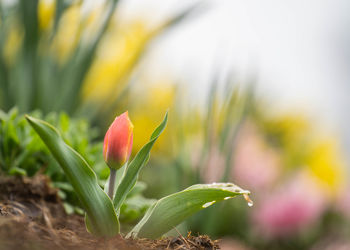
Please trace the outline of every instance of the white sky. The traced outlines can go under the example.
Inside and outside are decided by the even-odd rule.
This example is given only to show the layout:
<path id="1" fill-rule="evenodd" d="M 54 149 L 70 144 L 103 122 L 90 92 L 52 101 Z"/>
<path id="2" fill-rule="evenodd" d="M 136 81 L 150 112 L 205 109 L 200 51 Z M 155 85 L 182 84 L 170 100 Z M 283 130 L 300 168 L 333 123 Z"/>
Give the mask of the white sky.
<path id="1" fill-rule="evenodd" d="M 237 79 L 243 80 L 249 78 L 252 72 L 256 73 L 258 81 L 258 93 L 271 103 L 271 108 L 277 110 L 302 109 L 314 116 L 321 121 L 336 128 L 349 124 L 344 117 L 344 113 L 350 104 L 347 97 L 348 86 L 350 82 L 349 65 L 349 55 L 345 56 L 350 49 L 349 37 L 350 33 L 349 29 L 350 19 L 349 13 L 350 2 L 345 0 L 247 0 L 243 1 L 227 0 L 208 0 L 203 12 L 161 38 L 152 49 L 147 61 L 156 76 L 169 72 L 190 84 L 194 94 L 199 97 L 203 95 L 214 71 L 219 68 L 224 71 L 230 68 L 235 72 Z M 143 14 L 152 19 L 158 20 L 170 13 L 175 12 L 185 6 L 199 1 L 151 0 L 128 0 L 123 2 L 123 12 L 128 16 Z"/>

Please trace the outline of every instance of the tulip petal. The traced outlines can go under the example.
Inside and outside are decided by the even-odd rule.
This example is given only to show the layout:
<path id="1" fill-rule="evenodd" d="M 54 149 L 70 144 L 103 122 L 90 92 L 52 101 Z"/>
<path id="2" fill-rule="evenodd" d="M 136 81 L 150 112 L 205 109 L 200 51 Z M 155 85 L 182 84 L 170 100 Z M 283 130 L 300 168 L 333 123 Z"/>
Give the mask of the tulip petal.
<path id="1" fill-rule="evenodd" d="M 124 165 L 128 160 L 131 153 L 133 134 L 133 125 L 130 120 L 128 116 L 128 112 L 127 111 L 119 116 L 117 116 L 109 128 L 105 136 L 104 143 L 104 158 L 106 162 L 109 167 L 114 169 L 118 169 Z"/>

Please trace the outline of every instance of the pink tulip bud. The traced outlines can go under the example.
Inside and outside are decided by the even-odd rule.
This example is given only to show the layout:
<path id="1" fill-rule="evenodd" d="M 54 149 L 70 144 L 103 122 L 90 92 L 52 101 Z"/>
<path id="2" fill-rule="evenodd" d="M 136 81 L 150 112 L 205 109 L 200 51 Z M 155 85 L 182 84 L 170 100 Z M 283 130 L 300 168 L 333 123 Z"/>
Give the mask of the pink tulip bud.
<path id="1" fill-rule="evenodd" d="M 122 167 L 128 160 L 130 156 L 133 142 L 133 125 L 130 120 L 128 116 L 128 112 L 127 111 L 120 115 L 116 117 L 114 121 L 110 126 L 105 136 L 104 141 L 103 153 L 104 159 L 108 166 L 112 169 L 118 169 Z"/>

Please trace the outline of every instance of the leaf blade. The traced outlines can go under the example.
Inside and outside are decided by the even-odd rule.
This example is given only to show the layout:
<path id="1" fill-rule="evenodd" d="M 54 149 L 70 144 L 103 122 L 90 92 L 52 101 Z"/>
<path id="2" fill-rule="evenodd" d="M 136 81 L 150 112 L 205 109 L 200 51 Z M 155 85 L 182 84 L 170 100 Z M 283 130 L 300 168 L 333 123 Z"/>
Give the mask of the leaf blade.
<path id="1" fill-rule="evenodd" d="M 93 233 L 102 236 L 113 236 L 119 233 L 119 222 L 110 199 L 103 191 L 98 184 L 96 175 L 85 160 L 73 149 L 65 143 L 55 128 L 49 124 L 41 120 L 26 115 L 26 119 L 38 134 L 60 165 L 77 194 L 78 197 L 87 214 Z"/>
<path id="2" fill-rule="evenodd" d="M 154 239 L 161 236 L 190 216 L 199 211 L 217 202 L 232 198 L 238 195 L 249 194 L 250 192 L 239 187 L 231 183 L 220 183 L 216 184 L 197 184 L 177 193 L 172 194 L 161 199 L 152 205 L 140 222 L 136 225 L 128 235 L 128 237 L 133 236 L 144 238 L 150 238 Z"/>

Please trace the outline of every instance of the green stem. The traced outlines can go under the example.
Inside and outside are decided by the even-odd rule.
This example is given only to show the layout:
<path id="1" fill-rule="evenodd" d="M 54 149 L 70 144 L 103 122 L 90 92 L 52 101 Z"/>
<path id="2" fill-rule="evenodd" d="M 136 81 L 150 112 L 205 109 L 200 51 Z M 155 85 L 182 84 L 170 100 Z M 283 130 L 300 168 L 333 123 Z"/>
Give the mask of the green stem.
<path id="1" fill-rule="evenodd" d="M 110 169 L 109 188 L 108 186 L 108 196 L 109 196 L 112 201 L 113 199 L 114 191 L 116 179 L 116 170 L 114 169 Z"/>

